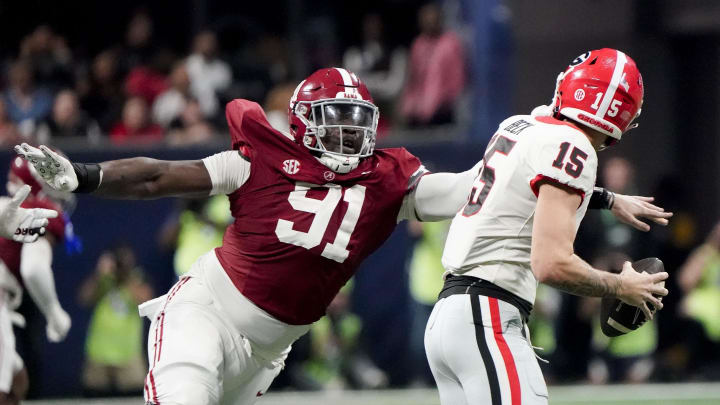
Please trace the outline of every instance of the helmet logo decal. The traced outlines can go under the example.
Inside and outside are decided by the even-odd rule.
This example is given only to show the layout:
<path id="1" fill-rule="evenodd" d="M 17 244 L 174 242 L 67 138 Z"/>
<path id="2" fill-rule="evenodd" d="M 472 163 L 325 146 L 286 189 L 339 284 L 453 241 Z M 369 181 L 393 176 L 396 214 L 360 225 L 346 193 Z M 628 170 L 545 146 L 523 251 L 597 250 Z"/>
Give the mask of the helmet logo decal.
<path id="1" fill-rule="evenodd" d="M 582 89 L 577 89 L 574 94 L 574 96 L 575 100 L 580 101 L 582 101 L 585 97 L 585 91 Z"/>
<path id="2" fill-rule="evenodd" d="M 590 51 L 588 51 L 574 59 L 571 63 L 570 66 L 575 66 L 580 64 L 586 60 L 587 60 L 590 55 Z"/>
<path id="3" fill-rule="evenodd" d="M 298 160 L 292 159 L 288 159 L 283 162 L 282 166 L 284 171 L 289 174 L 292 175 L 297 173 L 300 169 L 300 163 Z"/>
<path id="4" fill-rule="evenodd" d="M 579 120 L 584 121 L 589 124 L 592 125 L 599 127 L 611 133 L 615 132 L 613 128 L 609 125 L 605 123 L 591 117 L 587 116 L 583 113 L 579 113 L 577 116 Z"/>
<path id="5" fill-rule="evenodd" d="M 324 179 L 327 181 L 331 181 L 335 179 L 335 173 L 331 171 L 325 171 L 323 174 Z"/>

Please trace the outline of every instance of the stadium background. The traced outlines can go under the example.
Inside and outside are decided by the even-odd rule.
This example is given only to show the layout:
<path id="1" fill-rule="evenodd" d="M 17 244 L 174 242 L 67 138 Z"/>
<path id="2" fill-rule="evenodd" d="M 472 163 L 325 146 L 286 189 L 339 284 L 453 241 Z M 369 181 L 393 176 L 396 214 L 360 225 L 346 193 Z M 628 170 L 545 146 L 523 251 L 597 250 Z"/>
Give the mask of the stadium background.
<path id="1" fill-rule="evenodd" d="M 588 49 L 611 47 L 622 49 L 634 58 L 643 74 L 646 92 L 639 128 L 599 159 L 624 156 L 635 168 L 635 193 L 657 196 L 662 206 L 677 213 L 670 229 L 656 229 L 639 241 L 643 254 L 662 257 L 672 275 L 694 247 L 700 245 L 718 218 L 720 189 L 717 185 L 720 115 L 718 111 L 720 88 L 720 4 L 710 0 L 579 0 L 575 1 L 549 0 L 446 0 L 441 2 L 447 29 L 456 32 L 464 44 L 467 75 L 460 105 L 453 123 L 437 126 L 392 124 L 379 142 L 380 146 L 405 146 L 435 171 L 464 171 L 478 160 L 498 121 L 509 115 L 529 112 L 534 106 L 549 102 L 557 73 L 573 58 Z M 221 58 L 231 64 L 235 84 L 226 96 L 251 98 L 261 103 L 273 85 L 298 81 L 320 65 L 341 65 L 347 48 L 361 44 L 362 17 L 377 12 L 384 23 L 386 46 L 408 48 L 418 33 L 417 12 L 425 2 L 410 0 L 351 2 L 300 1 L 234 2 L 212 0 L 97 2 L 90 1 L 60 2 L 32 0 L 0 3 L 0 84 L 8 86 L 8 70 L 20 53 L 23 40 L 41 25 L 48 25 L 56 35 L 64 37 L 72 55 L 72 75 L 80 75 L 99 52 L 123 43 L 128 22 L 139 12 L 148 16 L 153 24 L 152 42 L 155 52 L 169 50 L 176 61 L 187 55 L 194 35 L 207 27 L 217 32 Z M 31 342 L 19 342 L 31 366 L 32 397 L 76 397 L 83 393 L 80 379 L 89 312 L 76 303 L 78 285 L 93 271 L 99 254 L 119 241 L 129 242 L 157 294 L 164 292 L 173 283 L 172 252 L 158 248 L 158 231 L 178 209 L 178 202 L 168 199 L 146 202 L 108 201 L 80 195 L 72 221 L 85 247 L 80 255 L 69 255 L 57 248 L 54 265 L 57 288 L 61 302 L 74 321 L 66 342 L 46 344 L 41 318 Z M 387 374 L 390 388 L 408 387 L 413 364 L 408 354 L 411 303 L 406 266 L 414 244 L 405 226 L 400 226 L 389 241 L 363 265 L 354 282 L 352 309 L 363 321 L 362 345 L 374 362 Z M 86 137 L 52 138 L 52 143 L 76 161 L 92 162 L 138 155 L 170 159 L 197 159 L 227 148 L 227 129 L 219 120 L 213 140 L 174 148 L 161 141 L 152 144 L 114 143 L 105 134 L 91 143 Z M 658 321 L 660 336 L 654 358 L 659 365 L 649 382 L 711 381 L 720 378 L 717 368 L 690 369 L 662 368 L 666 349 L 683 343 L 674 316 L 666 314 L 677 309 L 669 304 Z M 270 38 L 280 44 L 284 73 L 278 81 L 267 71 L 278 61 L 269 62 L 259 50 Z M 0 173 L 10 165 L 12 140 L 1 139 Z M 558 374 L 555 384 L 585 382 L 581 372 Z M 670 303 L 680 302 L 681 290 L 672 287 Z M 566 330 L 557 342 L 574 341 L 577 337 Z M 715 353 L 708 353 L 710 365 L 720 363 Z M 593 234 L 591 224 L 580 233 Z"/>

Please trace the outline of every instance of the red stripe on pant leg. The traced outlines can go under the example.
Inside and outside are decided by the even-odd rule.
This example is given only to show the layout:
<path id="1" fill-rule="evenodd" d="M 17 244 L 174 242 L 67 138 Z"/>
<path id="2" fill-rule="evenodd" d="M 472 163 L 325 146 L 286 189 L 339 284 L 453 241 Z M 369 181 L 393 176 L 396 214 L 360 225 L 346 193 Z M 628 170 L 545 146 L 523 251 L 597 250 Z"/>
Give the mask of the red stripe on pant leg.
<path id="1" fill-rule="evenodd" d="M 162 350 L 163 336 L 164 329 L 165 309 L 168 303 L 186 282 L 189 281 L 190 277 L 185 277 L 177 284 L 177 288 L 175 288 L 173 292 L 171 292 L 166 301 L 164 305 L 163 310 L 161 314 L 160 327 L 160 336 L 158 344 L 159 345 L 158 350 L 157 361 L 160 361 L 161 354 Z"/>
<path id="2" fill-rule="evenodd" d="M 147 401 L 154 401 L 156 398 L 156 390 L 152 376 L 152 372 L 158 359 L 158 346 L 159 344 L 158 339 L 159 335 L 158 334 L 159 327 L 156 323 L 155 331 L 155 335 L 153 353 L 153 360 L 148 373 L 145 380 L 145 390 L 147 393 Z M 172 295 L 179 287 L 180 283 L 176 283 L 171 289 L 167 296 Z M 150 396 L 150 386 L 152 386 L 152 390 L 155 394 L 155 398 Z M 161 317 L 159 315 L 156 321 L 160 321 Z M 167 303 L 167 298 L 166 302 L 163 306 L 163 311 Z M 164 311 L 163 313 L 161 315 L 164 315 Z"/>
<path id="3" fill-rule="evenodd" d="M 153 401 L 155 405 L 160 405 L 160 403 L 157 398 L 157 394 L 156 387 L 153 376 L 152 371 L 150 369 L 149 376 L 152 388 L 153 396 Z"/>
<path id="4" fill-rule="evenodd" d="M 158 320 L 160 321 L 159 327 L 156 325 L 155 335 L 156 333 L 153 364 L 149 371 L 148 375 L 153 395 L 153 402 L 158 405 L 157 393 L 156 386 L 152 372 L 157 362 L 159 362 L 162 349 L 164 327 L 165 309 L 170 301 L 179 290 L 191 277 L 184 277 L 171 288 Z M 158 337 L 158 328 L 160 332 Z"/>
<path id="5" fill-rule="evenodd" d="M 521 405 L 521 388 L 514 360 L 511 352 L 506 342 L 502 333 L 501 320 L 499 310 L 498 299 L 488 297 L 488 299 L 494 336 L 498 347 L 501 353 L 506 369 L 511 392 L 511 401 L 512 405 Z"/>
<path id="6" fill-rule="evenodd" d="M 154 368 L 157 360 L 158 338 L 158 331 L 159 327 L 156 323 L 155 332 L 155 337 L 153 358 L 153 362 L 151 367 L 146 378 L 146 390 L 148 390 L 148 401 L 154 401 L 156 397 L 156 389 L 154 384 L 154 380 L 152 377 L 152 371 Z M 149 386 L 152 386 L 152 390 L 155 394 L 155 398 L 150 396 Z"/>
<path id="7" fill-rule="evenodd" d="M 148 387 L 148 377 L 146 376 L 144 388 L 145 390 L 145 400 L 149 402 L 151 400 Z"/>

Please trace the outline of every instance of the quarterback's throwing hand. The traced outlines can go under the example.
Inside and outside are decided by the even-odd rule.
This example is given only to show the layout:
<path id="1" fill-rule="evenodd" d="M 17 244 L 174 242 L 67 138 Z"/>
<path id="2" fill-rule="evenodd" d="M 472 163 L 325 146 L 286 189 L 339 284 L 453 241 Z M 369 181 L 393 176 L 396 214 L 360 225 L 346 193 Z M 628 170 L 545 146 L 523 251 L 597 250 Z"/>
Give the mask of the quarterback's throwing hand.
<path id="1" fill-rule="evenodd" d="M 78 186 L 78 179 L 70 161 L 64 157 L 53 151 L 46 146 L 42 145 L 38 148 L 33 147 L 25 143 L 15 146 L 15 151 L 21 156 L 33 165 L 35 169 L 38 173 L 53 189 L 66 192 L 73 192 Z"/>
<path id="2" fill-rule="evenodd" d="M 646 223 L 641 221 L 640 218 L 647 219 L 664 226 L 668 224 L 668 219 L 674 214 L 671 212 L 667 212 L 662 208 L 651 203 L 654 199 L 653 197 L 635 196 L 630 196 L 619 194 L 615 194 L 614 202 L 611 210 L 618 220 L 635 228 L 642 231 L 649 231 L 651 226 Z"/>
<path id="3" fill-rule="evenodd" d="M 52 210 L 39 208 L 31 209 L 20 208 L 20 206 L 31 191 L 30 186 L 24 185 L 15 194 L 12 199 L 8 198 L 4 198 L 0 199 L 0 236 L 7 238 L 11 238 L 15 241 L 24 243 L 33 242 L 42 234 L 45 232 L 45 227 L 48 223 L 48 219 L 57 217 L 58 213 Z"/>

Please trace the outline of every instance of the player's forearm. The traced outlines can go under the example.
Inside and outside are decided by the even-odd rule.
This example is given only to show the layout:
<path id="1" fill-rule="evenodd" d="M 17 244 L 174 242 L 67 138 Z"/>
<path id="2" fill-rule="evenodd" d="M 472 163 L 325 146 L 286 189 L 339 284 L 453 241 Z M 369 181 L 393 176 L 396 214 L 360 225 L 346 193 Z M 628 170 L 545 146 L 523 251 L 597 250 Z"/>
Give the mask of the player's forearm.
<path id="1" fill-rule="evenodd" d="M 573 254 L 568 257 L 563 259 L 549 261 L 542 263 L 536 263 L 534 267 L 540 269 L 535 273 L 543 275 L 538 278 L 540 282 L 574 295 L 596 297 L 615 297 L 619 295 L 621 288 L 621 284 L 620 277 L 615 274 L 595 269 L 576 255 Z"/>
<path id="2" fill-rule="evenodd" d="M 471 169 L 467 171 L 459 173 L 434 173 L 426 175 L 419 181 L 415 195 L 415 208 L 418 218 L 423 221 L 434 221 L 451 218 L 460 210 L 467 201 L 469 193 L 472 187 L 473 181 L 479 170 L 480 162 Z"/>
<path id="3" fill-rule="evenodd" d="M 167 161 L 140 157 L 104 162 L 100 164 L 102 171 L 102 182 L 94 194 L 109 198 L 120 199 L 152 199 L 171 196 L 185 196 L 202 195 L 207 196 L 212 186 L 210 179 L 201 161 L 194 162 L 180 161 Z"/>
<path id="4" fill-rule="evenodd" d="M 52 271 L 52 247 L 46 238 L 40 238 L 36 243 L 24 245 L 21 252 L 21 261 L 20 272 L 24 283 L 31 297 L 40 310 L 46 317 L 50 315 L 54 307 L 60 305 L 57 296 L 55 289 L 54 278 Z"/>

